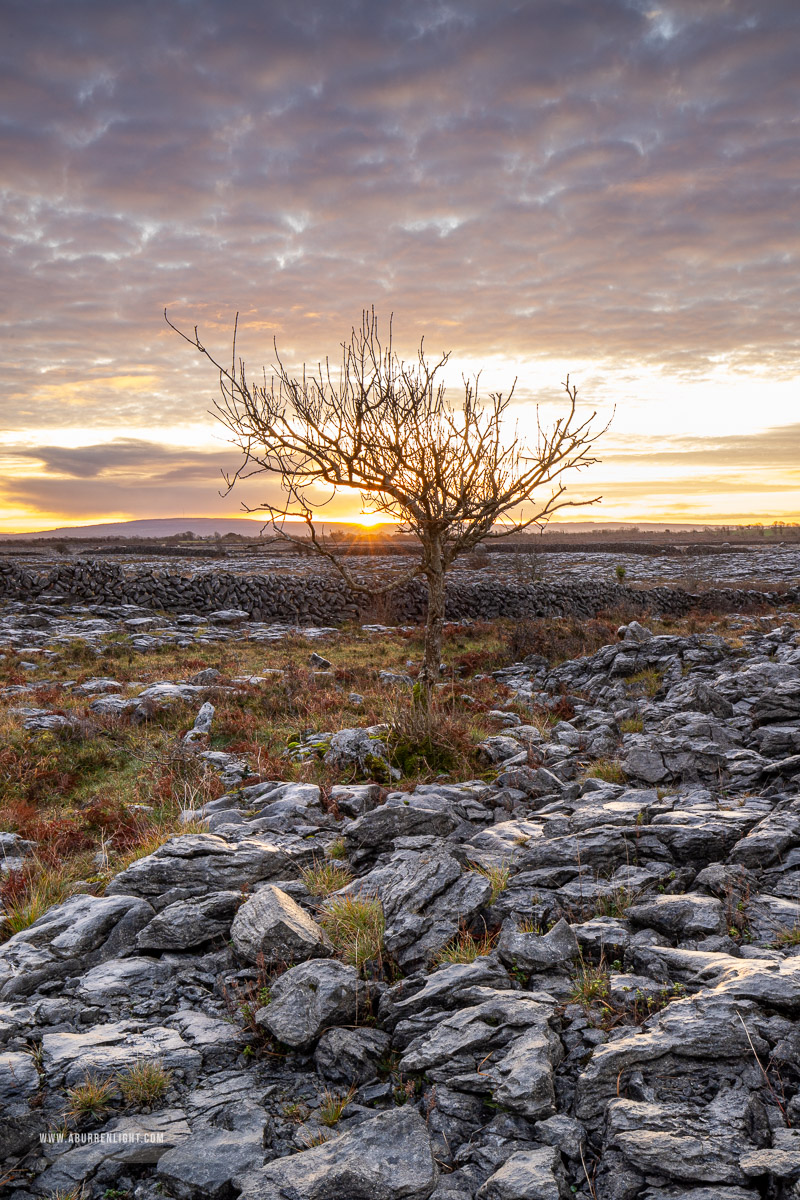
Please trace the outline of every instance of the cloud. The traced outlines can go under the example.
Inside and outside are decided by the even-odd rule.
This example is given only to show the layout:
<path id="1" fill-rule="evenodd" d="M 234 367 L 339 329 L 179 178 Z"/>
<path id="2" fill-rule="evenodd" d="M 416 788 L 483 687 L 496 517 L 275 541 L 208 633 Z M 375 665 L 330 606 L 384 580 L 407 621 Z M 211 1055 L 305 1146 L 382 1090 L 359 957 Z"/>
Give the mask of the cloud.
<path id="1" fill-rule="evenodd" d="M 135 480 L 151 479 L 155 476 L 161 479 L 206 479 L 220 472 L 221 452 L 187 451 L 179 448 L 132 438 L 119 438 L 107 443 L 75 447 L 42 446 L 36 447 L 8 446 L 4 452 L 8 457 L 35 460 L 46 473 L 83 480 L 101 477 L 129 477 L 133 474 Z"/>
<path id="2" fill-rule="evenodd" d="M 619 439 L 629 447 L 627 455 L 609 454 L 605 460 L 607 465 L 633 461 L 639 466 L 655 467 L 672 465 L 694 470 L 698 467 L 714 467 L 725 470 L 750 469 L 763 473 L 762 486 L 766 486 L 766 476 L 771 472 L 782 470 L 793 472 L 800 484 L 800 423 L 753 432 L 746 435 L 726 435 L 699 437 L 676 436 L 660 439 L 660 449 L 644 448 L 640 439 Z"/>
<path id="3" fill-rule="evenodd" d="M 798 235 L 796 204 L 798 77 L 796 67 L 800 12 L 793 0 L 743 8 L 722 0 L 666 0 L 652 7 L 631 0 L 413 1 L 395 6 L 370 0 L 159 4 L 154 0 L 34 5 L 10 0 L 0 76 L 0 149 L 5 167 L 0 239 L 4 270 L 0 317 L 6 367 L 0 423 L 8 429 L 115 423 L 120 430 L 201 420 L 214 394 L 215 379 L 163 325 L 163 307 L 183 326 L 195 325 L 225 354 L 234 311 L 244 313 L 241 348 L 253 365 L 271 361 L 273 333 L 290 361 L 313 360 L 335 348 L 365 304 L 393 312 L 401 349 L 412 350 L 420 335 L 460 356 L 591 363 L 607 397 L 619 373 L 633 369 L 701 379 L 718 363 L 782 380 L 800 374 Z M 719 454 L 746 455 L 746 447 L 720 442 Z M 751 421 L 777 423 L 767 402 Z M 194 478 L 202 463 L 174 463 Z"/>

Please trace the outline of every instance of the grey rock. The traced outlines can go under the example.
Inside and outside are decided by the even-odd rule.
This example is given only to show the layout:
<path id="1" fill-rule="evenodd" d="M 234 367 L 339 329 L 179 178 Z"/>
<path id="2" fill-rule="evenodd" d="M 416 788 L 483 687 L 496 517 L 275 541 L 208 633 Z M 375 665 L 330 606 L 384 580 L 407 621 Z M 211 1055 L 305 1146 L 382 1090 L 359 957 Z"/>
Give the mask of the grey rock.
<path id="1" fill-rule="evenodd" d="M 41 1087 L 38 1073 L 30 1054 L 19 1051 L 0 1051 L 0 1109 L 2 1116 L 0 1123 L 0 1161 L 9 1161 L 11 1157 L 25 1152 L 37 1139 L 44 1122 L 38 1119 L 34 1107 L 34 1100 Z"/>
<path id="2" fill-rule="evenodd" d="M 131 1023 L 120 1022 L 110 1024 L 96 1025 L 85 1033 L 57 1032 L 43 1034 L 42 1043 L 44 1071 L 51 1085 L 62 1081 L 68 1087 L 83 1080 L 86 1075 L 95 1075 L 100 1078 L 106 1078 L 138 1061 L 159 1061 L 168 1069 L 194 1076 L 202 1065 L 200 1053 L 187 1045 L 176 1031 L 153 1025 L 140 1033 Z"/>
<path id="3" fill-rule="evenodd" d="M 215 668 L 210 667 L 199 671 L 191 676 L 188 681 L 190 685 L 201 686 L 212 686 L 220 682 L 224 676 Z"/>
<path id="4" fill-rule="evenodd" d="M 466 846 L 471 860 L 484 867 L 515 865 L 521 857 L 525 848 L 531 840 L 543 836 L 542 824 L 525 818 L 498 822 L 489 828 L 480 830 L 468 839 Z"/>
<path id="5" fill-rule="evenodd" d="M 388 760 L 388 749 L 380 737 L 370 734 L 367 730 L 354 728 L 337 731 L 331 738 L 330 747 L 323 758 L 327 764 L 342 770 L 354 769 L 369 778 L 374 777 L 388 779 L 399 776 L 399 772 L 390 767 Z"/>
<path id="6" fill-rule="evenodd" d="M 557 1114 L 551 1117 L 536 1122 L 534 1129 L 537 1139 L 544 1144 L 557 1147 L 564 1155 L 571 1159 L 579 1159 L 581 1149 L 585 1141 L 586 1134 L 584 1128 L 577 1120 L 564 1114 Z"/>
<path id="7" fill-rule="evenodd" d="M 173 972 L 174 967 L 166 962 L 140 957 L 128 957 L 98 964 L 82 977 L 78 985 L 78 996 L 85 1004 L 102 1005 L 120 997 L 139 998 L 157 991 Z"/>
<path id="8" fill-rule="evenodd" d="M 325 1031 L 319 1041 L 314 1056 L 317 1070 L 325 1079 L 332 1082 L 348 1084 L 361 1084 L 376 1078 L 379 1060 L 389 1052 L 390 1036 L 381 1030 L 365 1028 L 348 1029 L 336 1028 Z"/>
<path id="9" fill-rule="evenodd" d="M 212 939 L 228 935 L 234 917 L 242 901 L 242 892 L 222 891 L 195 900 L 177 901 L 163 909 L 137 934 L 136 943 L 139 950 L 184 950 L 199 946 Z"/>
<path id="10" fill-rule="evenodd" d="M 552 1147 L 540 1147 L 535 1149 L 522 1151 L 511 1155 L 499 1170 L 492 1174 L 476 1194 L 476 1200 L 562 1200 L 570 1194 L 558 1150 Z"/>
<path id="11" fill-rule="evenodd" d="M 90 711 L 105 716 L 120 717 L 132 712 L 138 707 L 138 700 L 131 697 L 127 698 L 113 695 L 101 695 L 91 702 L 89 706 Z"/>
<path id="12" fill-rule="evenodd" d="M 408 977 L 383 994 L 379 1007 L 380 1022 L 387 1028 L 394 1028 L 398 1020 L 407 1020 L 427 1010 L 448 1010 L 474 1003 L 476 998 L 483 995 L 482 989 L 502 990 L 511 988 L 511 982 L 507 973 L 497 961 L 489 957 L 479 957 L 471 963 L 455 963 L 442 966 L 426 976 L 419 974 Z"/>
<path id="13" fill-rule="evenodd" d="M 791 848 L 800 844 L 800 811 L 791 810 L 770 814 L 752 828 L 748 834 L 735 845 L 731 853 L 732 861 L 751 868 L 763 868 L 779 861 Z"/>
<path id="14" fill-rule="evenodd" d="M 661 895 L 649 901 L 629 906 L 625 916 L 635 925 L 648 927 L 672 937 L 704 936 L 723 933 L 725 929 L 725 916 L 721 901 L 704 895 L 687 893 L 680 895 Z"/>
<path id="15" fill-rule="evenodd" d="M 244 1048 L 247 1043 L 245 1032 L 229 1020 L 220 1019 L 201 1011 L 183 1008 L 167 1020 L 168 1026 L 177 1030 L 185 1042 L 201 1054 L 204 1067 L 208 1070 L 217 1071 L 233 1062 Z"/>
<path id="16" fill-rule="evenodd" d="M 212 611 L 209 615 L 209 620 L 221 625 L 237 625 L 249 619 L 249 612 L 240 608 L 227 608 Z"/>
<path id="17" fill-rule="evenodd" d="M 508 965 L 517 967 L 525 971 L 538 971 L 558 966 L 563 966 L 579 955 L 579 944 L 574 932 L 568 923 L 562 918 L 545 936 L 539 936 L 535 934 L 518 932 L 515 926 L 504 923 L 497 949 L 501 960 Z"/>
<path id="18" fill-rule="evenodd" d="M 590 1060 L 579 1076 L 576 1093 L 575 1114 L 579 1120 L 593 1119 L 602 1111 L 633 1072 L 640 1072 L 646 1085 L 651 1074 L 660 1076 L 668 1070 L 688 1080 L 699 1067 L 706 1076 L 718 1070 L 724 1080 L 727 1070 L 725 1064 L 745 1058 L 748 1066 L 754 1063 L 748 1033 L 758 1054 L 767 1051 L 767 1045 L 752 1028 L 752 1007 L 729 995 L 721 994 L 719 987 L 713 992 L 675 1001 L 650 1021 L 642 1032 L 627 1034 L 615 1040 L 596 1047 Z"/>
<path id="19" fill-rule="evenodd" d="M 74 974 L 132 948 L 137 932 L 152 918 L 153 910 L 145 901 L 127 895 L 97 897 L 79 894 L 54 907 L 26 929 L 15 935 L 0 947 L 0 997 L 29 995 L 44 983 Z"/>
<path id="20" fill-rule="evenodd" d="M 381 793 L 380 784 L 369 783 L 358 785 L 336 785 L 330 789 L 331 800 L 337 804 L 340 811 L 347 817 L 356 818 L 366 812 L 375 808 L 380 801 Z"/>
<path id="21" fill-rule="evenodd" d="M 430 964 L 435 956 L 458 932 L 488 900 L 492 888 L 488 879 L 474 871 L 462 872 L 459 862 L 442 847 L 432 847 L 419 852 L 408 850 L 397 851 L 386 865 L 377 867 L 342 890 L 351 894 L 377 897 L 382 905 L 385 918 L 384 945 L 404 970 L 409 971 Z M 360 820 L 364 821 L 386 809 L 379 809 Z M 411 813 L 421 810 L 410 808 Z"/>
<path id="22" fill-rule="evenodd" d="M 154 1114 L 139 1114 L 115 1118 L 108 1122 L 98 1131 L 107 1137 L 65 1150 L 50 1167 L 37 1177 L 34 1187 L 37 1193 L 47 1195 L 67 1193 L 88 1183 L 101 1172 L 105 1181 L 112 1180 L 125 1169 L 140 1168 L 156 1163 L 161 1157 L 190 1136 L 190 1128 L 183 1111 L 178 1109 L 166 1109 Z"/>
<path id="23" fill-rule="evenodd" d="M 283 890 L 273 885 L 267 885 L 247 900 L 237 912 L 231 928 L 231 936 L 236 950 L 243 958 L 255 963 L 262 956 L 265 962 L 288 962 L 315 957 L 326 956 L 332 952 L 331 942 L 320 926 Z"/>
<path id="24" fill-rule="evenodd" d="M 459 827 L 459 818 L 450 812 L 418 805 L 384 805 L 364 814 L 345 828 L 344 835 L 349 854 L 368 858 L 370 854 L 384 850 L 397 838 L 427 835 L 445 837 Z"/>
<path id="25" fill-rule="evenodd" d="M 368 1010 L 368 993 L 355 968 L 333 960 L 310 960 L 288 970 L 276 980 L 272 987 L 270 1004 L 259 1010 L 256 1017 L 257 1022 L 283 1043 L 295 1047 L 311 1045 L 326 1029 L 339 1025 L 354 1025 Z"/>
<path id="26" fill-rule="evenodd" d="M 131 895 L 149 898 L 158 911 L 181 896 L 174 894 L 173 889 L 178 889 L 185 896 L 238 889 L 258 881 L 289 877 L 296 872 L 286 851 L 274 843 L 256 838 L 249 838 L 236 845 L 212 834 L 195 834 L 171 839 L 152 854 L 135 862 L 107 884 L 106 896 Z"/>
<path id="27" fill-rule="evenodd" d="M 231 1195 L 231 1178 L 263 1165 L 265 1154 L 263 1144 L 263 1129 L 244 1130 L 208 1129 L 193 1135 L 163 1155 L 158 1162 L 157 1174 L 170 1194 L 181 1200 L 222 1200 Z"/>
<path id="28" fill-rule="evenodd" d="M 524 752 L 520 742 L 511 736 L 495 735 L 484 740 L 477 748 L 479 755 L 484 762 L 490 764 L 502 763 L 519 756 L 522 751 L 523 754 L 521 761 L 527 760 L 527 752 Z"/>
<path id="29" fill-rule="evenodd" d="M 401 1108 L 390 1110 L 360 1124 L 352 1131 L 303 1153 L 271 1163 L 259 1171 L 249 1173 L 238 1181 L 242 1184 L 241 1200 L 392 1200 L 428 1200 L 436 1184 L 438 1172 L 432 1156 L 425 1121 L 410 1104 Z"/>
<path id="30" fill-rule="evenodd" d="M 404 1053 L 400 1066 L 405 1071 L 425 1071 L 430 1079 L 453 1088 L 488 1094 L 512 1112 L 535 1118 L 549 1116 L 554 1112 L 553 1068 L 560 1062 L 563 1052 L 560 1041 L 548 1024 L 553 1008 L 518 992 L 493 992 L 486 988 L 481 1002 L 458 1011 L 436 1022 L 430 1031 L 413 1040 Z"/>
<path id="31" fill-rule="evenodd" d="M 195 719 L 192 730 L 185 735 L 183 740 L 185 744 L 190 745 L 203 738 L 210 733 L 215 711 L 214 705 L 207 701 L 203 703 Z"/>
<path id="32" fill-rule="evenodd" d="M 633 1167 L 648 1175 L 661 1175 L 671 1180 L 698 1183 L 742 1184 L 747 1180 L 739 1161 L 750 1148 L 746 1132 L 747 1094 L 725 1089 L 707 1106 L 666 1105 L 622 1099 L 613 1099 L 608 1106 L 607 1145 L 619 1150 Z"/>
<path id="33" fill-rule="evenodd" d="M 634 620 L 625 625 L 620 626 L 617 631 L 617 636 L 624 641 L 640 644 L 650 641 L 654 636 L 651 630 L 643 626 L 637 621 Z"/>

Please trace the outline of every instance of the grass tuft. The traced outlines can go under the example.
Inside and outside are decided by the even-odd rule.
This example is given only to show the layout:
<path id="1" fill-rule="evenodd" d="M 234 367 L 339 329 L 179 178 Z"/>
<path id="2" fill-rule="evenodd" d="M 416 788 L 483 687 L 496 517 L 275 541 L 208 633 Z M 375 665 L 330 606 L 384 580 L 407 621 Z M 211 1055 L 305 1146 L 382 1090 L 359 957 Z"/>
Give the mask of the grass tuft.
<path id="1" fill-rule="evenodd" d="M 586 1009 L 597 1003 L 606 1008 L 610 1007 L 608 1003 L 609 989 L 609 973 L 602 962 L 597 966 L 580 959 L 573 976 L 572 986 L 569 996 L 569 1001 Z"/>
<path id="2" fill-rule="evenodd" d="M 335 1126 L 341 1118 L 344 1111 L 355 1095 L 357 1089 L 353 1085 L 346 1094 L 335 1094 L 326 1088 L 318 1113 L 320 1121 L 327 1127 L 331 1128 Z"/>
<path id="3" fill-rule="evenodd" d="M 470 863 L 469 869 L 484 876 L 489 882 L 491 886 L 490 904 L 494 904 L 502 892 L 507 888 L 510 877 L 510 867 L 503 865 L 493 865 L 485 867 L 476 863 Z"/>
<path id="4" fill-rule="evenodd" d="M 352 881 L 353 877 L 350 867 L 333 861 L 323 862 L 315 860 L 312 866 L 302 870 L 301 875 L 304 883 L 311 895 L 327 897 L 344 887 Z"/>
<path id="5" fill-rule="evenodd" d="M 133 1065 L 118 1074 L 117 1081 L 126 1105 L 140 1107 L 150 1107 L 164 1095 L 172 1078 L 172 1073 L 164 1068 L 163 1064 L 158 1061 L 137 1060 Z"/>
<path id="6" fill-rule="evenodd" d="M 478 958 L 489 954 L 497 941 L 498 934 L 485 933 L 482 937 L 476 938 L 470 933 L 463 930 L 453 941 L 439 952 L 436 959 L 437 964 L 472 963 Z"/>
<path id="7" fill-rule="evenodd" d="M 73 1120 L 98 1119 L 106 1115 L 110 1109 L 112 1100 L 117 1090 L 113 1079 L 100 1079 L 93 1075 L 87 1074 L 82 1083 L 70 1088 L 67 1093 L 67 1118 Z"/>
<path id="8" fill-rule="evenodd" d="M 381 955 L 385 925 L 383 909 L 379 900 L 374 897 L 344 895 L 334 897 L 328 901 L 318 918 L 319 923 L 332 942 L 340 959 L 349 965 L 360 967 Z"/>
<path id="9" fill-rule="evenodd" d="M 613 759 L 597 759 L 585 772 L 585 778 L 596 778 L 613 784 L 626 784 L 626 775 L 619 760 Z"/>

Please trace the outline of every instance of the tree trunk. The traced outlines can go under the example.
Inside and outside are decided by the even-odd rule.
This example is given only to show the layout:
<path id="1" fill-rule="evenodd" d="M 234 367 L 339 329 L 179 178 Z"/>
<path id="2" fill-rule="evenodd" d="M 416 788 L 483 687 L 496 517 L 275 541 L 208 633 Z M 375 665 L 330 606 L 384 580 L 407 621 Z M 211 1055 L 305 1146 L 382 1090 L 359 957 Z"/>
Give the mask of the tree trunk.
<path id="1" fill-rule="evenodd" d="M 445 571 L 441 557 L 438 553 L 434 558 L 433 565 L 426 573 L 428 592 L 427 620 L 426 625 L 424 663 L 420 678 L 428 691 L 439 680 L 445 612 Z"/>

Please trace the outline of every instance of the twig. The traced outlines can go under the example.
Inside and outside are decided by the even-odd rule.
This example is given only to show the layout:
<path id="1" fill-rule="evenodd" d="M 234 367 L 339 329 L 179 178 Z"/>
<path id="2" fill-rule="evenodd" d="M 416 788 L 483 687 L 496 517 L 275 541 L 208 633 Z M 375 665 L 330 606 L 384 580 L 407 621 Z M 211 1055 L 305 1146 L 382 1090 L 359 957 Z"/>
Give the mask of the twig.
<path id="1" fill-rule="evenodd" d="M 779 1098 L 773 1086 L 768 1074 L 759 1057 L 741 1013 L 737 1010 L 737 1015 L 742 1025 L 752 1052 L 762 1074 L 767 1087 L 772 1098 L 782 1114 L 788 1126 L 790 1125 L 785 1106 Z"/>
<path id="2" fill-rule="evenodd" d="M 595 1188 L 591 1178 L 589 1176 L 585 1161 L 582 1144 L 579 1143 L 579 1151 L 584 1174 L 593 1200 L 597 1200 L 597 1196 Z"/>

